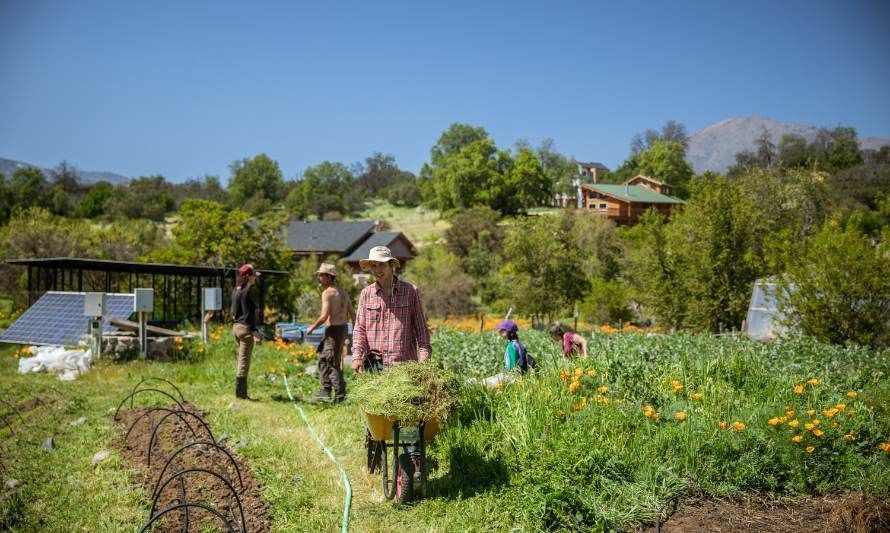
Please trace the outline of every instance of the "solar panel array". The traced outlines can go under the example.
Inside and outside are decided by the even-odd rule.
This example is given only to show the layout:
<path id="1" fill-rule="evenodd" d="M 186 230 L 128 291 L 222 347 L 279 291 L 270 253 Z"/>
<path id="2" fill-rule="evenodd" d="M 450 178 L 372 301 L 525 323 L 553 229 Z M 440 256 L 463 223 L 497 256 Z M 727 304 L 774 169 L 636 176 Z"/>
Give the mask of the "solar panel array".
<path id="1" fill-rule="evenodd" d="M 51 291 L 45 293 L 38 301 L 24 312 L 0 337 L 0 342 L 40 345 L 74 345 L 85 335 L 89 333 L 88 318 L 84 316 L 84 306 L 85 292 L 63 292 Z M 110 332 L 118 330 L 107 322 L 111 317 L 127 319 L 133 312 L 134 294 L 117 294 L 107 293 L 106 298 L 106 310 L 103 332 Z"/>

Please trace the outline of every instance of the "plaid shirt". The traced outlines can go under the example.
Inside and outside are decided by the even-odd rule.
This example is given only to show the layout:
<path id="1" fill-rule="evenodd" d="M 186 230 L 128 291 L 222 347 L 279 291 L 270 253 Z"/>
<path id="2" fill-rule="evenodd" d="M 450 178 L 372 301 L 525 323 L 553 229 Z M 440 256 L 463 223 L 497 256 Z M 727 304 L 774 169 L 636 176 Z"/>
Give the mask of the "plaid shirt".
<path id="1" fill-rule="evenodd" d="M 388 299 L 380 283 L 375 283 L 363 289 L 359 298 L 353 334 L 353 358 L 361 361 L 370 350 L 382 352 L 384 366 L 391 366 L 401 362 L 417 360 L 424 361 L 428 359 L 431 353 L 430 336 L 417 288 L 411 284 L 394 277 L 392 291 Z"/>

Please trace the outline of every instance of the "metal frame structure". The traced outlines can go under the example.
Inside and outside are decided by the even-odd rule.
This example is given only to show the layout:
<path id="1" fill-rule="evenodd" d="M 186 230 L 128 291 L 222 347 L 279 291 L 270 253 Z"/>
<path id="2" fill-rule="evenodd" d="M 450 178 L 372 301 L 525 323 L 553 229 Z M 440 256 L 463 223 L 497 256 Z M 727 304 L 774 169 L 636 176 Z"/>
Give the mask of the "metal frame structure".
<path id="1" fill-rule="evenodd" d="M 234 287 L 237 267 L 224 267 L 117 261 L 81 258 L 32 258 L 6 260 L 7 265 L 27 267 L 28 307 L 48 291 L 107 292 L 132 292 L 136 287 L 154 289 L 155 306 L 153 321 L 170 322 L 191 321 L 197 323 L 201 321 L 201 287 L 222 287 L 224 308 L 228 307 L 231 291 Z M 264 307 L 268 276 L 285 276 L 288 272 L 276 270 L 259 270 L 263 275 L 257 283 L 259 306 Z"/>

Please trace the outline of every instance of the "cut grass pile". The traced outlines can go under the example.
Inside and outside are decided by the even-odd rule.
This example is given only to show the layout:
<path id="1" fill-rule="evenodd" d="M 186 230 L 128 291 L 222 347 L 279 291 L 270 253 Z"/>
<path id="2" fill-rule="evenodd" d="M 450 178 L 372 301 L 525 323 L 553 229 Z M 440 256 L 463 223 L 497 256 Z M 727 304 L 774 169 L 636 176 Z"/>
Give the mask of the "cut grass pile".
<path id="1" fill-rule="evenodd" d="M 414 422 L 435 420 L 444 423 L 456 405 L 459 397 L 459 384 L 450 371 L 441 369 L 432 363 L 409 362 L 398 365 L 381 372 L 361 376 L 352 390 L 352 396 L 364 412 L 389 417 L 407 422 Z"/>

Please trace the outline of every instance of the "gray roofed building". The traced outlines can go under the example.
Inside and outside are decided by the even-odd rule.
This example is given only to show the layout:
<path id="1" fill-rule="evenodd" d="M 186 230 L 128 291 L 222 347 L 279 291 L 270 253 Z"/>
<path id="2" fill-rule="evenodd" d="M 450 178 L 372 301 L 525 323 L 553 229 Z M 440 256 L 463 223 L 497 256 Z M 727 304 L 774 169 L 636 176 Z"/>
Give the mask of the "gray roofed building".
<path id="1" fill-rule="evenodd" d="M 356 272 L 360 271 L 359 260 L 368 258 L 371 248 L 378 246 L 387 246 L 391 251 L 393 256 L 399 260 L 403 266 L 411 259 L 416 256 L 416 250 L 413 244 L 400 232 L 380 232 L 373 233 L 364 241 L 348 256 L 343 259 L 352 266 Z"/>
<path id="2" fill-rule="evenodd" d="M 375 221 L 319 221 L 307 222 L 299 220 L 292 220 L 286 227 L 286 245 L 297 255 L 333 254 L 344 256 L 353 252 L 371 233 L 376 225 Z"/>
<path id="3" fill-rule="evenodd" d="M 599 162 L 578 162 L 579 166 L 585 168 L 595 168 L 606 172 L 610 169 L 603 164 Z"/>

